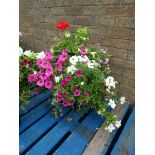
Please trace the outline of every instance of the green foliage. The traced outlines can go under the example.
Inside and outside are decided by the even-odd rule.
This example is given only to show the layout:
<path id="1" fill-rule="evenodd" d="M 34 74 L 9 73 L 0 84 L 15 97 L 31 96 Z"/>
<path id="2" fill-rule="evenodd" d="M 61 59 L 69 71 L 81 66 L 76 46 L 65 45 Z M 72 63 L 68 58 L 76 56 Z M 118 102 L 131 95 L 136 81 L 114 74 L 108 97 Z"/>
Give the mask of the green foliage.
<path id="1" fill-rule="evenodd" d="M 53 96 L 52 104 L 53 106 L 52 113 L 56 116 L 60 115 L 62 111 L 62 106 L 68 106 L 83 115 L 92 109 L 94 109 L 101 115 L 105 117 L 107 121 L 107 125 L 111 124 L 116 122 L 116 117 L 112 113 L 107 111 L 108 108 L 115 108 L 115 104 L 117 103 L 117 99 L 115 89 L 115 85 L 116 81 L 113 80 L 109 66 L 109 60 L 111 56 L 108 52 L 101 48 L 90 43 L 89 40 L 89 36 L 87 28 L 79 28 L 73 33 L 67 32 L 69 31 L 64 32 L 64 38 L 57 43 L 53 48 L 51 52 L 53 56 L 53 61 L 50 61 L 51 65 L 53 68 L 53 73 L 49 79 L 55 84 L 52 90 Z M 32 56 L 28 56 L 22 55 L 20 58 L 20 100 L 24 103 L 28 103 L 28 98 L 32 93 L 36 87 L 42 92 L 45 88 L 36 86 L 36 83 L 31 85 L 28 81 L 28 75 L 38 70 L 36 63 L 37 60 L 35 52 L 30 55 Z M 64 51 L 66 52 L 67 58 L 63 63 L 62 70 L 63 71 L 59 71 L 56 65 L 56 63 Z M 71 77 L 71 81 L 67 82 L 66 86 L 61 86 L 67 76 Z M 28 60 L 31 66 L 22 65 L 24 59 Z M 60 91 L 62 94 L 62 98 L 60 103 L 57 98 Z M 52 80 L 56 77 L 60 78 L 58 82 Z M 79 91 L 80 95 L 75 95 L 75 89 Z M 82 73 L 79 77 L 77 71 L 81 71 Z M 64 105 L 65 102 L 69 105 Z M 71 69 L 75 67 L 75 70 Z M 44 68 L 42 71 L 44 72 Z M 68 103 L 72 102 L 72 104 Z"/>

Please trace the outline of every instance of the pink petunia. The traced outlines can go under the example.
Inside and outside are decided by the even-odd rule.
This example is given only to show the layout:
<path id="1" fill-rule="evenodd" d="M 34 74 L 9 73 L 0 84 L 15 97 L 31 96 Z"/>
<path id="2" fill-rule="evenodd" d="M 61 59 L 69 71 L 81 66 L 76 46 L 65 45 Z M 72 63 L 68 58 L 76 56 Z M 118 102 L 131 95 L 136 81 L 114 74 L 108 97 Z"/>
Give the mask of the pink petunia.
<path id="1" fill-rule="evenodd" d="M 63 50 L 62 54 L 60 55 L 59 56 L 57 62 L 55 64 L 57 68 L 58 71 L 61 72 L 63 67 L 63 65 L 65 62 L 68 56 L 68 53 L 67 52 Z"/>
<path id="2" fill-rule="evenodd" d="M 48 50 L 45 52 L 46 59 L 49 60 L 53 60 L 53 56 L 51 52 Z"/>
<path id="3" fill-rule="evenodd" d="M 63 64 L 59 64 L 57 67 L 58 71 L 61 72 L 63 68 L 62 65 Z"/>
<path id="4" fill-rule="evenodd" d="M 37 75 L 35 74 L 29 74 L 28 77 L 28 82 L 32 83 L 36 81 L 37 79 Z"/>
<path id="5" fill-rule="evenodd" d="M 65 88 L 67 86 L 67 82 L 64 80 L 62 80 L 61 85 L 62 88 Z"/>
<path id="6" fill-rule="evenodd" d="M 41 66 L 45 69 L 51 67 L 50 63 L 48 61 L 44 60 Z"/>
<path id="7" fill-rule="evenodd" d="M 62 65 L 63 63 L 63 59 L 61 59 L 60 55 L 56 63 L 56 65 Z"/>
<path id="8" fill-rule="evenodd" d="M 42 67 L 43 61 L 42 59 L 38 59 L 37 62 L 37 66 Z"/>
<path id="9" fill-rule="evenodd" d="M 35 96 L 36 95 L 40 93 L 41 92 L 37 89 L 35 90 L 34 91 Z"/>
<path id="10" fill-rule="evenodd" d="M 68 105 L 74 105 L 74 103 L 76 102 L 72 101 L 67 102 L 70 104 Z"/>
<path id="11" fill-rule="evenodd" d="M 69 53 L 71 51 L 67 50 L 63 50 L 62 52 Z"/>
<path id="12" fill-rule="evenodd" d="M 68 56 L 68 52 L 67 54 L 64 50 L 61 55 L 61 58 L 64 62 L 67 58 Z"/>
<path id="13" fill-rule="evenodd" d="M 76 76 L 81 77 L 83 74 L 84 73 L 80 70 L 77 70 L 76 72 Z"/>
<path id="14" fill-rule="evenodd" d="M 63 96 L 65 100 L 69 95 L 70 94 L 65 94 Z"/>
<path id="15" fill-rule="evenodd" d="M 66 76 L 65 79 L 65 81 L 70 82 L 72 78 L 71 76 Z"/>
<path id="16" fill-rule="evenodd" d="M 58 102 L 62 101 L 62 92 L 60 90 L 57 95 L 57 98 Z"/>
<path id="17" fill-rule="evenodd" d="M 45 86 L 44 85 L 44 80 L 39 80 L 38 82 L 37 80 L 37 85 L 41 87 Z"/>
<path id="18" fill-rule="evenodd" d="M 45 88 L 50 89 L 53 87 L 52 81 L 48 80 L 46 81 L 45 82 Z"/>
<path id="19" fill-rule="evenodd" d="M 57 68 L 58 71 L 61 72 L 63 67 L 62 68 L 63 64 L 63 60 L 60 58 L 58 58 L 57 62 L 55 64 Z"/>
<path id="20" fill-rule="evenodd" d="M 69 104 L 69 102 L 65 101 L 63 103 L 64 108 L 65 106 L 66 108 Z"/>
<path id="21" fill-rule="evenodd" d="M 84 96 L 89 96 L 89 94 L 86 90 L 84 93 Z"/>
<path id="22" fill-rule="evenodd" d="M 80 96 L 80 92 L 77 88 L 74 92 L 74 96 Z"/>
<path id="23" fill-rule="evenodd" d="M 44 74 L 42 74 L 39 76 L 41 80 L 45 80 L 43 81 L 47 80 L 48 76 L 47 75 L 43 73 Z"/>
<path id="24" fill-rule="evenodd" d="M 86 55 L 88 53 L 86 49 L 80 49 L 80 52 L 82 55 Z"/>
<path id="25" fill-rule="evenodd" d="M 100 60 L 100 64 L 103 65 L 105 65 L 109 63 L 109 61 L 107 60 Z"/>
<path id="26" fill-rule="evenodd" d="M 36 75 L 40 77 L 43 73 L 44 74 L 43 72 L 39 71 L 38 70 L 36 74 L 38 74 Z"/>
<path id="27" fill-rule="evenodd" d="M 53 68 L 52 67 L 48 67 L 47 69 L 46 67 L 45 75 L 50 76 L 53 72 Z"/>

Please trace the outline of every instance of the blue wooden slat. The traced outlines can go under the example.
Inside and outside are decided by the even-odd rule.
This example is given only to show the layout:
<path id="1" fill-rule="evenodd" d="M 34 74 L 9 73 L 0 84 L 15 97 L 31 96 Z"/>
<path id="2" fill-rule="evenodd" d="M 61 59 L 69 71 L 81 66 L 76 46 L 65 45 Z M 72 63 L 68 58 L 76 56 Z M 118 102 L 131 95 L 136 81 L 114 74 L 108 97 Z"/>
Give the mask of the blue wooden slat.
<path id="1" fill-rule="evenodd" d="M 63 119 L 51 130 L 35 145 L 26 153 L 29 155 L 36 155 L 34 154 L 39 155 L 39 154 L 42 155 L 46 155 L 59 141 L 63 138 L 66 133 L 76 128 L 79 123 L 77 122 L 80 118 L 81 116 L 77 113 L 73 111 L 72 111 Z M 69 118 L 73 119 L 69 121 L 68 119 L 71 119 Z"/>
<path id="2" fill-rule="evenodd" d="M 125 155 L 123 154 L 131 155 L 135 155 L 135 108 L 134 108 L 124 128 L 117 142 L 114 146 L 113 151 L 112 149 L 111 155 Z"/>
<path id="3" fill-rule="evenodd" d="M 62 116 L 58 118 L 54 118 L 50 112 L 48 113 L 42 118 L 32 126 L 29 128 L 24 132 L 20 135 L 19 140 L 19 153 L 21 154 L 41 136 L 49 129 L 61 119 L 69 110 L 68 108 L 64 108 L 63 110 L 63 114 Z"/>
<path id="4" fill-rule="evenodd" d="M 108 140 L 107 141 L 106 146 L 102 152 L 101 155 L 106 155 L 106 153 L 112 141 L 118 130 L 119 129 L 117 129 L 113 131 L 110 135 Z M 129 105 L 127 104 L 125 104 L 123 108 L 124 108 L 124 111 L 120 119 L 120 120 L 124 120 L 122 119 L 124 118 L 127 111 L 128 111 Z"/>
<path id="5" fill-rule="evenodd" d="M 35 96 L 31 99 L 29 103 L 24 106 L 24 110 L 20 108 L 19 111 L 19 115 L 22 116 L 24 114 L 26 114 L 24 113 L 30 110 L 30 109 L 34 107 L 40 103 L 44 101 L 49 97 L 51 96 L 51 92 L 49 91 L 45 91 L 45 92 Z"/>
<path id="6" fill-rule="evenodd" d="M 98 116 L 93 110 L 84 120 L 79 126 L 68 138 L 54 153 L 54 155 L 81 155 L 86 146 L 89 142 L 95 133 L 97 128 L 103 123 L 104 119 L 105 118 Z"/>
<path id="7" fill-rule="evenodd" d="M 48 101 L 47 101 L 43 103 L 38 106 L 29 112 L 25 115 L 20 118 L 21 123 L 20 126 L 20 130 L 19 128 L 20 133 L 28 127 L 32 125 L 34 122 L 40 118 L 50 110 L 52 106 Z"/>

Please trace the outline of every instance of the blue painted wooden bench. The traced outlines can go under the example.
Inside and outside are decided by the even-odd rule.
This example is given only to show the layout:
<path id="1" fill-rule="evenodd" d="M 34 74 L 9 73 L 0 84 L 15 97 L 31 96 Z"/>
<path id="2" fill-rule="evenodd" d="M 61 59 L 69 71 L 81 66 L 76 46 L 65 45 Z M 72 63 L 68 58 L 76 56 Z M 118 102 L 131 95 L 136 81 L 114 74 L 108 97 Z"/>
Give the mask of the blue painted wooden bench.
<path id="1" fill-rule="evenodd" d="M 134 155 L 134 112 L 133 108 L 127 104 L 122 106 L 118 106 L 114 113 L 118 113 L 118 117 L 122 120 L 123 123 L 120 129 L 116 130 L 112 133 L 105 132 L 104 128 L 105 126 L 104 121 L 106 120 L 100 116 L 93 110 L 84 116 L 82 117 L 77 112 L 73 111 L 68 108 L 64 108 L 62 116 L 55 118 L 52 116 L 51 111 L 52 107 L 50 103 L 49 99 L 52 99 L 51 93 L 47 91 L 47 92 L 33 97 L 28 105 L 25 106 L 25 110 L 21 109 L 19 113 L 20 117 L 19 138 L 19 154 L 21 155 L 25 154 L 30 155 L 82 155 L 97 155 L 101 154 L 106 155 L 112 154 L 113 155 L 126 155 L 128 152 L 128 155 Z"/>

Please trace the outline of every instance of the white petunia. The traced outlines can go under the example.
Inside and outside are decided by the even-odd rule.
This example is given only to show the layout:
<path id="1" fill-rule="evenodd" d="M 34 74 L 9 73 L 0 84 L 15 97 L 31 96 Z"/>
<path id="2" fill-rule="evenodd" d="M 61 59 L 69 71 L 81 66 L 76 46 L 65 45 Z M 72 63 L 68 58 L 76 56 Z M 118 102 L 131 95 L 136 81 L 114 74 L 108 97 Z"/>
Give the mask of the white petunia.
<path id="1" fill-rule="evenodd" d="M 19 48 L 19 56 L 22 56 L 23 54 L 23 50 L 20 46 Z"/>
<path id="2" fill-rule="evenodd" d="M 101 111 L 97 111 L 97 112 L 100 116 L 102 114 Z"/>
<path id="3" fill-rule="evenodd" d="M 108 103 L 109 107 L 110 105 L 112 109 L 115 109 L 116 105 L 114 100 L 110 99 Z"/>
<path id="4" fill-rule="evenodd" d="M 104 53 L 103 54 L 107 53 L 107 51 L 103 49 L 100 50 Z"/>
<path id="5" fill-rule="evenodd" d="M 94 67 L 94 63 L 89 62 L 87 63 L 88 67 L 89 68 L 93 69 Z"/>
<path id="6" fill-rule="evenodd" d="M 55 76 L 54 79 L 56 83 L 59 83 L 60 77 L 59 76 Z"/>
<path id="7" fill-rule="evenodd" d="M 50 49 L 51 53 L 53 53 L 53 48 Z"/>
<path id="8" fill-rule="evenodd" d="M 85 55 L 86 56 L 84 56 L 82 61 L 85 62 L 90 62 L 89 58 Z"/>
<path id="9" fill-rule="evenodd" d="M 23 54 L 27 56 L 27 57 L 31 57 L 32 55 L 32 54 L 31 50 L 26 50 Z"/>
<path id="10" fill-rule="evenodd" d="M 43 52 L 37 53 L 36 57 L 38 58 L 36 59 L 41 59 L 45 58 L 45 53 L 42 51 Z"/>
<path id="11" fill-rule="evenodd" d="M 110 67 L 105 68 L 109 71 L 110 69 Z"/>
<path id="12" fill-rule="evenodd" d="M 37 74 L 37 72 L 35 71 L 32 73 Z"/>
<path id="13" fill-rule="evenodd" d="M 118 129 L 121 125 L 121 119 L 120 121 L 116 121 L 115 125 Z"/>
<path id="14" fill-rule="evenodd" d="M 90 53 L 94 58 L 96 53 L 96 52 L 90 52 Z"/>
<path id="15" fill-rule="evenodd" d="M 66 38 L 67 38 L 71 37 L 71 33 L 69 32 L 65 32 L 65 34 L 64 34 Z"/>
<path id="16" fill-rule="evenodd" d="M 124 104 L 126 102 L 125 97 L 121 97 L 120 100 L 120 104 Z"/>
<path id="17" fill-rule="evenodd" d="M 113 124 L 111 123 L 109 126 L 105 127 L 105 130 L 109 132 L 112 132 L 115 128 Z"/>
<path id="18" fill-rule="evenodd" d="M 107 57 L 105 60 L 106 65 L 107 63 L 108 65 L 109 60 Z"/>
<path id="19" fill-rule="evenodd" d="M 95 60 L 91 60 L 94 64 L 95 67 L 98 67 L 99 65 Z"/>
<path id="20" fill-rule="evenodd" d="M 81 85 L 84 85 L 84 82 L 81 82 Z"/>
<path id="21" fill-rule="evenodd" d="M 107 88 L 106 87 L 106 91 L 110 93 L 112 92 Z"/>
<path id="22" fill-rule="evenodd" d="M 79 62 L 82 62 L 83 60 L 82 56 L 77 56 Z"/>
<path id="23" fill-rule="evenodd" d="M 71 57 L 70 58 L 70 63 L 74 65 L 76 65 L 76 64 L 78 61 L 78 57 L 77 56 L 73 56 Z"/>
<path id="24" fill-rule="evenodd" d="M 88 38 L 84 37 L 81 37 L 82 40 L 86 40 Z"/>
<path id="25" fill-rule="evenodd" d="M 73 65 L 69 66 L 67 69 L 67 73 L 70 73 L 71 71 L 71 74 L 75 74 L 73 73 L 77 70 L 75 66 Z"/>
<path id="26" fill-rule="evenodd" d="M 110 90 L 111 87 L 115 88 L 116 81 L 113 80 L 115 79 L 111 76 L 110 76 L 105 79 L 106 85 Z"/>

